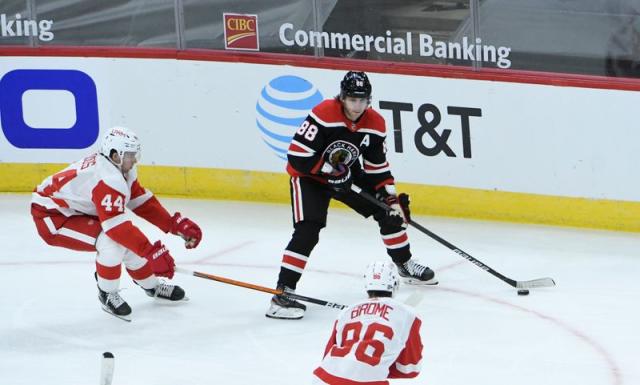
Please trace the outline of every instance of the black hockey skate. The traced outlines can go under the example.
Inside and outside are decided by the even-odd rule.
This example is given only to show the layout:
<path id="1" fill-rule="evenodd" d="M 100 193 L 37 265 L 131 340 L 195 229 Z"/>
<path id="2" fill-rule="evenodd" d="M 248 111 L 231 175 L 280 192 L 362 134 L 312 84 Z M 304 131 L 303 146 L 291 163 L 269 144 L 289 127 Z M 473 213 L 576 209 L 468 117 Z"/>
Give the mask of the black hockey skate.
<path id="1" fill-rule="evenodd" d="M 104 311 L 116 317 L 128 322 L 132 322 L 130 316 L 132 311 L 131 307 L 121 297 L 118 292 L 106 292 L 102 290 L 98 287 L 99 294 L 98 297 Z"/>
<path id="2" fill-rule="evenodd" d="M 186 301 L 189 299 L 185 296 L 185 292 L 180 286 L 167 284 L 161 280 L 156 287 L 151 289 L 146 289 L 141 287 L 149 297 L 156 298 L 169 301 Z"/>
<path id="3" fill-rule="evenodd" d="M 294 290 L 287 287 L 278 286 L 278 290 L 283 290 L 284 294 L 276 295 L 272 297 L 270 306 L 265 315 L 267 317 L 277 319 L 300 319 L 303 317 L 306 310 L 306 306 L 298 301 L 291 299 L 286 296 L 286 293 L 294 293 Z"/>
<path id="4" fill-rule="evenodd" d="M 416 285 L 437 285 L 438 281 L 435 277 L 434 271 L 428 267 L 415 262 L 411 259 L 402 264 L 396 263 L 399 275 L 404 279 L 404 283 Z"/>

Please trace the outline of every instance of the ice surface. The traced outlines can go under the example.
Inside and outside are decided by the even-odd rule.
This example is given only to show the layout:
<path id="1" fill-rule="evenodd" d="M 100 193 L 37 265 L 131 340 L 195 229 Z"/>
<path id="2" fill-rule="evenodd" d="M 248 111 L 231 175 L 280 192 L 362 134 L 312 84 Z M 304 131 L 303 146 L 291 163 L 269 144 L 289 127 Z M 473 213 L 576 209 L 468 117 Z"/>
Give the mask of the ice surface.
<path id="1" fill-rule="evenodd" d="M 418 288 L 403 286 L 398 296 L 402 300 L 422 297 L 416 308 L 423 321 L 424 360 L 422 373 L 417 379 L 392 381 L 399 384 L 477 385 L 605 385 L 640 384 L 640 235 L 636 234 L 417 216 L 418 222 L 508 277 L 522 280 L 552 276 L 558 287 L 532 290 L 529 296 L 517 296 L 515 290 L 419 232 L 409 230 L 414 255 L 436 270 L 441 283 L 438 287 Z M 93 277 L 94 255 L 46 246 L 37 235 L 29 213 L 29 195 L 4 194 L 0 196 L 0 315 L 0 385 L 38 384 L 59 385 L 98 383 L 102 353 L 110 350 L 115 356 L 114 385 L 306 384 L 319 361 L 337 310 L 310 304 L 304 320 L 286 321 L 264 318 L 271 295 L 180 274 L 173 280 L 185 288 L 190 302 L 167 306 L 150 299 L 123 274 L 121 294 L 133 308 L 131 324 L 101 312 Z M 163 234 L 145 222 L 137 222 L 152 240 L 163 239 L 180 266 L 274 288 L 281 256 L 292 231 L 289 205 L 167 199 L 162 200 L 171 211 L 179 210 L 199 223 L 205 238 L 197 250 L 185 250 L 178 238 Z M 352 211 L 331 208 L 328 225 L 310 259 L 297 293 L 347 305 L 365 296 L 360 276 L 369 261 L 387 258 L 373 221 L 364 220 Z"/>

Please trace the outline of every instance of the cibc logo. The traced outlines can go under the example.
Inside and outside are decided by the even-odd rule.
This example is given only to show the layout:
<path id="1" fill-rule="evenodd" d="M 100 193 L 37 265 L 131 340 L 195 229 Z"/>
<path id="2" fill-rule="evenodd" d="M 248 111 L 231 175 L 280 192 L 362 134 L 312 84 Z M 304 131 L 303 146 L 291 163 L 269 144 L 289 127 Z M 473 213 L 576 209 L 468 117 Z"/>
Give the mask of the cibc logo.
<path id="1" fill-rule="evenodd" d="M 224 26 L 225 48 L 227 49 L 244 50 L 259 50 L 258 18 L 257 15 L 245 14 L 223 13 Z"/>
<path id="2" fill-rule="evenodd" d="M 0 124 L 6 138 L 15 147 L 29 149 L 80 149 L 89 147 L 95 142 L 99 134 L 99 122 L 96 86 L 92 78 L 84 72 L 72 70 L 34 69 L 22 69 L 8 72 L 0 80 Z"/>

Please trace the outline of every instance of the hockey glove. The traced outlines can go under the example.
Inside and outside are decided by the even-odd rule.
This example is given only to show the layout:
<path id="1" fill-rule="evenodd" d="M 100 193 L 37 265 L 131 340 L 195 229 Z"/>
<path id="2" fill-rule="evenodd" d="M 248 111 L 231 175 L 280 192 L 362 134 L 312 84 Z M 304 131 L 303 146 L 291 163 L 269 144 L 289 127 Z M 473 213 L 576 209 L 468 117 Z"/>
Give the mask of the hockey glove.
<path id="1" fill-rule="evenodd" d="M 377 194 L 377 198 L 391 208 L 391 210 L 386 211 L 384 217 L 378 216 L 377 220 L 383 220 L 386 224 L 394 226 L 399 226 L 403 228 L 407 228 L 410 219 L 409 200 L 409 195 L 402 193 L 399 195 L 393 194 L 389 194 L 386 189 L 381 189 Z"/>
<path id="2" fill-rule="evenodd" d="M 350 169 L 347 165 L 340 163 L 335 166 L 333 171 L 327 175 L 327 181 L 329 185 L 334 191 L 343 193 L 350 191 L 351 186 L 352 182 L 352 177 Z"/>
<path id="3" fill-rule="evenodd" d="M 180 213 L 176 212 L 171 219 L 171 223 L 170 232 L 175 235 L 179 236 L 185 240 L 185 247 L 189 249 L 197 247 L 201 240 L 202 236 L 201 230 L 197 224 L 192 221 L 188 218 L 182 217 Z"/>
<path id="4" fill-rule="evenodd" d="M 165 246 L 159 241 L 157 241 L 145 250 L 143 257 L 149 261 L 152 270 L 155 275 L 169 278 L 169 279 L 173 278 L 175 270 L 175 263 L 173 258 Z"/>
<path id="5" fill-rule="evenodd" d="M 398 202 L 402 211 L 405 221 L 407 222 L 411 221 L 411 216 L 410 209 L 409 204 L 410 206 L 410 199 L 408 194 L 404 193 L 400 193 L 398 196 Z"/>

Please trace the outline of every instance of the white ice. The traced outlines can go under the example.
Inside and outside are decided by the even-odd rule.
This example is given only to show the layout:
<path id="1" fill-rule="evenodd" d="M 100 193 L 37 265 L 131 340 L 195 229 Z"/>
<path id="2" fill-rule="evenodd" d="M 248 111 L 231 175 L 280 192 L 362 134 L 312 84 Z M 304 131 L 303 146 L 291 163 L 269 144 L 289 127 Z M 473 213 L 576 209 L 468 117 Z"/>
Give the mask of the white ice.
<path id="1" fill-rule="evenodd" d="M 418 379 L 392 381 L 396 384 L 479 385 L 640 385 L 640 238 L 638 234 L 417 216 L 419 222 L 468 253 L 506 275 L 521 280 L 550 276 L 557 281 L 557 287 L 533 290 L 528 297 L 517 296 L 514 289 L 419 232 L 409 230 L 414 255 L 436 270 L 441 283 L 436 287 L 419 288 L 403 286 L 398 296 L 403 301 L 414 293 L 424 295 L 416 308 L 423 321 L 424 362 Z M 304 320 L 286 321 L 264 318 L 271 295 L 184 275 L 177 276 L 173 281 L 186 289 L 190 302 L 167 306 L 151 300 L 123 274 L 123 296 L 133 308 L 133 321 L 128 324 L 101 311 L 93 276 L 94 255 L 46 246 L 37 235 L 29 213 L 29 195 L 0 194 L 0 385 L 41 384 L 51 385 L 98 384 L 101 354 L 108 350 L 115 355 L 114 385 L 307 384 L 320 359 L 337 310 L 310 304 Z M 198 250 L 185 250 L 177 238 L 165 235 L 145 222 L 137 222 L 152 240 L 162 239 L 182 267 L 270 287 L 275 286 L 282 252 L 291 234 L 289 205 L 187 200 L 164 198 L 166 206 L 196 220 L 204 230 L 204 239 Z M 352 211 L 331 208 L 329 222 L 298 286 L 299 294 L 345 304 L 354 302 L 365 296 L 360 277 L 368 261 L 387 259 L 374 222 L 365 220 Z"/>

